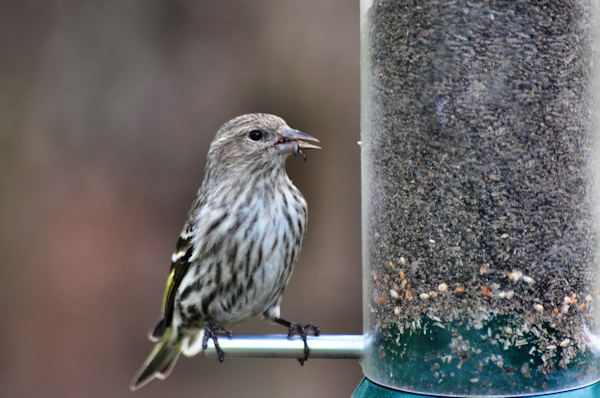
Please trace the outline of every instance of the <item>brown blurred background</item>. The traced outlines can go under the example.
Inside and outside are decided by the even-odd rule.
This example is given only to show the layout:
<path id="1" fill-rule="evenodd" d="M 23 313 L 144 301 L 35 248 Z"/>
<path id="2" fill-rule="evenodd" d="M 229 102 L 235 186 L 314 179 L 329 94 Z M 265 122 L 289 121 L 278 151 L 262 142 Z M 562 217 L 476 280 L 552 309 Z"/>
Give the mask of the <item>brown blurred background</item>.
<path id="1" fill-rule="evenodd" d="M 295 360 L 227 358 L 223 364 L 202 355 L 190 359 L 182 357 L 167 381 L 155 381 L 133 394 L 127 385 L 153 347 L 145 335 L 158 317 L 172 250 L 203 174 L 206 152 L 214 133 L 227 120 L 247 112 L 271 112 L 284 118 L 290 126 L 320 138 L 323 150 L 308 152 L 308 161 L 290 158 L 288 172 L 309 202 L 310 220 L 302 254 L 282 306 L 282 317 L 299 322 L 316 322 L 326 334 L 362 334 L 360 250 L 359 65 L 359 3 L 340 0 L 196 1 L 108 1 L 4 1 L 0 7 L 0 296 L 1 301 L 0 396 L 15 397 L 235 397 L 348 397 L 362 378 L 361 368 L 355 360 L 309 360 L 303 368 Z M 234 333 L 284 333 L 281 327 L 258 319 L 234 329 Z"/>

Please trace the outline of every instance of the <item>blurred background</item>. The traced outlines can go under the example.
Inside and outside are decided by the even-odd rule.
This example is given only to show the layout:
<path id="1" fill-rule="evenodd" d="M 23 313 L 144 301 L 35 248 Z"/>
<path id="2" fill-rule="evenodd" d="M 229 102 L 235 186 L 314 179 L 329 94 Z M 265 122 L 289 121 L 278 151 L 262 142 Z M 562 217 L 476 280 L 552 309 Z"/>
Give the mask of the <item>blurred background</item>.
<path id="1" fill-rule="evenodd" d="M 249 112 L 271 112 L 284 118 L 290 126 L 320 138 L 323 150 L 308 152 L 308 161 L 289 158 L 288 173 L 309 202 L 309 225 L 300 260 L 283 301 L 282 316 L 288 320 L 317 323 L 325 334 L 362 334 L 360 244 L 359 63 L 359 4 L 341 0 L 119 1 L 48 1 L 3 2 L 0 7 L 0 316 L 0 395 L 8 397 L 166 397 L 349 397 L 360 381 L 363 374 L 357 360 L 310 360 L 301 368 L 296 360 L 227 358 L 223 364 L 202 355 L 192 358 L 181 357 L 168 380 L 154 381 L 132 394 L 127 385 L 153 347 L 145 336 L 158 317 L 171 256 L 188 210 L 202 179 L 208 146 L 217 129 L 230 118 Z M 234 333 L 285 333 L 283 327 L 256 320 L 234 329 Z"/>

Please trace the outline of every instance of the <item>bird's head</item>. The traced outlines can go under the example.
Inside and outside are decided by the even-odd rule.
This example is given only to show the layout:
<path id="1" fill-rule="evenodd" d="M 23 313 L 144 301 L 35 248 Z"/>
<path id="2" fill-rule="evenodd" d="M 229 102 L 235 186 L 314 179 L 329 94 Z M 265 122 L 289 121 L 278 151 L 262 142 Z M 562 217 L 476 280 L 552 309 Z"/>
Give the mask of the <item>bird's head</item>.
<path id="1" fill-rule="evenodd" d="M 240 173 L 257 171 L 261 170 L 266 171 L 276 168 L 283 168 L 286 157 L 290 154 L 296 154 L 308 149 L 319 149 L 321 148 L 308 142 L 319 142 L 316 138 L 291 128 L 279 117 L 268 114 L 248 114 L 240 116 L 229 121 L 220 128 L 211 144 L 208 157 L 208 165 L 217 164 L 224 170 L 233 171 Z"/>

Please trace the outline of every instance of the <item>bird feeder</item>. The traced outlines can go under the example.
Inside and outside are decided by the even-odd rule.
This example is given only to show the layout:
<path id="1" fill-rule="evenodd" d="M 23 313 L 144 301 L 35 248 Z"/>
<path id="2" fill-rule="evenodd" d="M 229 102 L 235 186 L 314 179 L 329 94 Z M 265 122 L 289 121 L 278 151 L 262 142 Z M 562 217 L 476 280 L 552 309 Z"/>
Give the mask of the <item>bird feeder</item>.
<path id="1" fill-rule="evenodd" d="M 353 397 L 408 397 L 425 395 L 451 397 L 509 397 L 553 395 L 562 398 L 600 397 L 599 325 L 600 152 L 597 20 L 598 1 L 525 1 L 361 0 L 362 157 L 362 198 L 365 347 L 361 359 L 366 378 Z"/>

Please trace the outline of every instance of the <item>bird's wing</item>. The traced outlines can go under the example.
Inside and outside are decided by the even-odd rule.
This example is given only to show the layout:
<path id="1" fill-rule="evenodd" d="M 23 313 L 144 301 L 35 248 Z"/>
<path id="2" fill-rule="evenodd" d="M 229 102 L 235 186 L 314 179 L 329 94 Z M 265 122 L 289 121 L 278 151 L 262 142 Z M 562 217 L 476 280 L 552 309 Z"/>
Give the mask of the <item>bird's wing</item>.
<path id="1" fill-rule="evenodd" d="M 175 252 L 172 257 L 172 261 L 171 270 L 167 280 L 167 284 L 163 304 L 163 316 L 154 328 L 150 337 L 153 341 L 160 339 L 171 325 L 173 319 L 174 303 L 177 290 L 184 276 L 189 268 L 190 264 L 189 260 L 193 253 L 194 247 L 192 240 L 192 236 L 185 238 L 181 236 L 178 241 Z"/>

